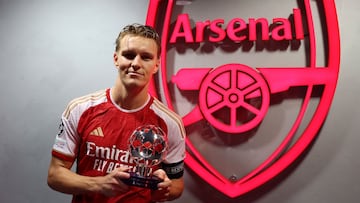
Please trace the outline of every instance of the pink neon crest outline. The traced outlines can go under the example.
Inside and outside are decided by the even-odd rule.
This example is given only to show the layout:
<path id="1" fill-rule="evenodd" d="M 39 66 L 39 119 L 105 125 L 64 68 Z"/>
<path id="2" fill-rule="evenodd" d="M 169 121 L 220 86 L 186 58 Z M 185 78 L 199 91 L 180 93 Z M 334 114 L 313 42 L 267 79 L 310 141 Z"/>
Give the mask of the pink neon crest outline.
<path id="1" fill-rule="evenodd" d="M 205 118 L 215 127 L 230 133 L 244 132 L 259 124 L 267 112 L 270 94 L 285 91 L 291 86 L 307 85 L 309 87 L 304 99 L 303 104 L 291 130 L 276 150 L 262 163 L 247 175 L 235 182 L 231 182 L 210 165 L 196 149 L 189 139 L 186 139 L 186 144 L 189 151 L 185 160 L 186 165 L 204 180 L 224 194 L 233 198 L 244 194 L 258 187 L 272 179 L 285 169 L 299 157 L 315 138 L 327 115 L 335 92 L 340 64 L 340 42 L 339 29 L 335 4 L 334 0 L 321 0 L 324 7 L 327 30 L 328 43 L 328 59 L 326 67 L 316 67 L 316 57 L 315 34 L 310 5 L 310 0 L 304 0 L 305 10 L 309 34 L 310 50 L 310 63 L 308 67 L 293 67 L 289 68 L 271 67 L 260 67 L 253 69 L 242 64 L 228 64 L 215 68 L 182 68 L 170 79 L 180 90 L 199 90 L 200 100 L 198 105 L 187 115 L 183 116 L 184 126 L 189 125 Z M 214 109 L 225 105 L 232 109 L 245 104 L 238 95 L 245 97 L 262 97 L 263 104 L 258 110 L 248 106 L 244 107 L 255 114 L 255 119 L 241 126 L 232 123 L 228 126 L 224 126 L 213 119 L 211 113 Z M 278 158 L 291 141 L 303 118 L 311 97 L 313 85 L 324 85 L 324 90 L 314 115 L 305 130 L 294 145 Z M 156 27 L 158 13 L 161 0 L 150 0 L 145 24 Z M 162 31 L 162 36 L 168 36 L 172 9 L 174 4 L 174 0 L 167 0 L 166 12 L 164 22 L 164 27 Z M 168 106 L 173 109 L 166 80 L 163 79 L 162 84 Z M 166 54 L 163 53 L 161 59 L 161 69 L 162 79 L 167 77 L 166 66 Z M 248 86 L 236 82 L 239 74 L 248 79 Z M 149 88 L 152 95 L 157 96 L 157 92 L 153 82 Z M 167 37 L 163 37 L 162 46 L 167 47 Z M 229 87 L 224 89 L 218 89 L 216 83 Z M 181 82 L 185 75 L 187 81 L 192 81 L 187 83 Z M 248 87 L 238 91 L 240 85 Z M 225 78 L 222 80 L 214 80 L 214 78 Z M 230 120 L 236 115 L 231 113 Z M 230 79 L 231 83 L 226 83 Z"/>

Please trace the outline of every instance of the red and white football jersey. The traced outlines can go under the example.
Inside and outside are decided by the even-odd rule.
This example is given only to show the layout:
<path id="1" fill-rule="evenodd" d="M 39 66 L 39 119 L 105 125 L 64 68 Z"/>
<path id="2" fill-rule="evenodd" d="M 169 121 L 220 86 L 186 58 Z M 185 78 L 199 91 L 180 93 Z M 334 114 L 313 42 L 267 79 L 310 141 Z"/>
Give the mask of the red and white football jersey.
<path id="1" fill-rule="evenodd" d="M 62 116 L 60 128 L 55 140 L 52 151 L 52 155 L 66 161 L 76 161 L 77 171 L 78 174 L 88 176 L 103 176 L 122 165 L 126 165 L 133 168 L 134 164 L 128 152 L 128 139 L 135 129 L 140 126 L 149 124 L 158 126 L 165 132 L 168 142 L 168 149 L 163 163 L 167 164 L 178 163 L 184 160 L 185 156 L 185 131 L 180 117 L 169 109 L 157 99 L 150 96 L 147 102 L 141 108 L 130 110 L 123 109 L 113 102 L 109 88 L 72 100 L 68 105 Z M 126 202 L 130 201 L 134 203 L 146 202 L 150 202 L 150 193 L 149 189 L 133 187 L 132 190 L 125 194 L 114 198 L 107 198 L 101 194 L 85 195 L 75 195 L 72 202 Z"/>

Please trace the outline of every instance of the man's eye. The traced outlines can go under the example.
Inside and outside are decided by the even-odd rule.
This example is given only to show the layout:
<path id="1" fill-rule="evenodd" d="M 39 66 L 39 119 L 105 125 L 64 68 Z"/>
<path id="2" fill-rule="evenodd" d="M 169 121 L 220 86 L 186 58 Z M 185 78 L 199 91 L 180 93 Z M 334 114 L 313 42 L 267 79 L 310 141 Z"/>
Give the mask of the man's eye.
<path id="1" fill-rule="evenodd" d="M 126 53 L 122 55 L 127 59 L 134 59 L 136 55 L 134 54 L 129 53 Z"/>
<path id="2" fill-rule="evenodd" d="M 150 55 L 143 55 L 140 57 L 144 60 L 151 60 L 154 58 Z"/>

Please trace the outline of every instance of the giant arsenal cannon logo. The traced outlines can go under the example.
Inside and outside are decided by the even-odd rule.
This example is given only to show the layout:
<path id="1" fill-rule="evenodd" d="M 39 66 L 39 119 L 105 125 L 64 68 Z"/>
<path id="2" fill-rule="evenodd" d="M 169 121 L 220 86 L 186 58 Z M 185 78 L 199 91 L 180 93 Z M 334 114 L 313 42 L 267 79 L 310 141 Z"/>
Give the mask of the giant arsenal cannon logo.
<path id="1" fill-rule="evenodd" d="M 236 197 L 246 193 L 269 181 L 285 169 L 298 158 L 313 141 L 324 122 L 334 95 L 339 71 L 340 57 L 340 41 L 336 10 L 334 0 L 316 0 L 316 10 L 321 10 L 320 15 L 314 15 L 314 6 L 310 0 L 296 1 L 297 6 L 288 10 L 289 16 L 274 16 L 270 18 L 246 16 L 235 16 L 225 20 L 220 10 L 215 12 L 216 18 L 195 20 L 190 13 L 185 13 L 175 5 L 175 0 L 150 0 L 146 23 L 156 28 L 161 34 L 163 50 L 159 77 L 153 82 L 151 88 L 152 94 L 159 97 L 182 116 L 188 135 L 186 139 L 187 149 L 186 165 L 205 181 L 229 197 Z M 253 44 L 271 44 L 279 50 L 293 49 L 292 52 L 299 55 L 304 54 L 303 60 L 305 65 L 272 66 L 268 65 L 257 66 L 227 54 L 231 52 L 240 55 L 254 48 Z M 269 112 L 270 107 L 282 102 L 277 101 L 281 94 L 293 94 L 292 89 L 298 87 L 301 91 L 294 94 L 302 97 L 295 114 L 291 119 L 279 119 Z M 210 65 L 194 52 L 190 61 L 174 63 L 174 54 L 184 54 L 187 49 L 194 50 L 204 49 L 203 53 L 224 63 Z M 321 36 L 324 41 L 324 63 L 318 60 L 317 40 Z M 228 51 L 221 54 L 215 50 L 207 47 L 210 43 L 214 47 L 222 47 Z M 253 54 L 253 61 L 262 61 L 261 49 Z M 198 139 L 199 135 L 210 141 L 217 140 L 208 145 Z M 322 32 L 317 32 L 315 21 L 321 21 Z M 273 124 L 283 122 L 285 130 L 275 129 L 280 126 Z M 271 148 L 262 143 L 272 143 Z M 211 8 L 209 1 L 206 8 Z"/>

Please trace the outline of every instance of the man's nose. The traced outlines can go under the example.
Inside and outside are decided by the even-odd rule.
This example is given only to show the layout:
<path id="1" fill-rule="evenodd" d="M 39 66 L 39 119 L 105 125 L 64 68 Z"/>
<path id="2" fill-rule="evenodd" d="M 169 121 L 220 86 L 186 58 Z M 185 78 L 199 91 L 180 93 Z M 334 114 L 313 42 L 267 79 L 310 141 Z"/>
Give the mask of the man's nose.
<path id="1" fill-rule="evenodd" d="M 131 63 L 131 68 L 132 66 L 135 70 L 136 69 L 140 68 L 141 62 L 141 56 L 137 55 L 138 56 L 135 56 Z"/>

